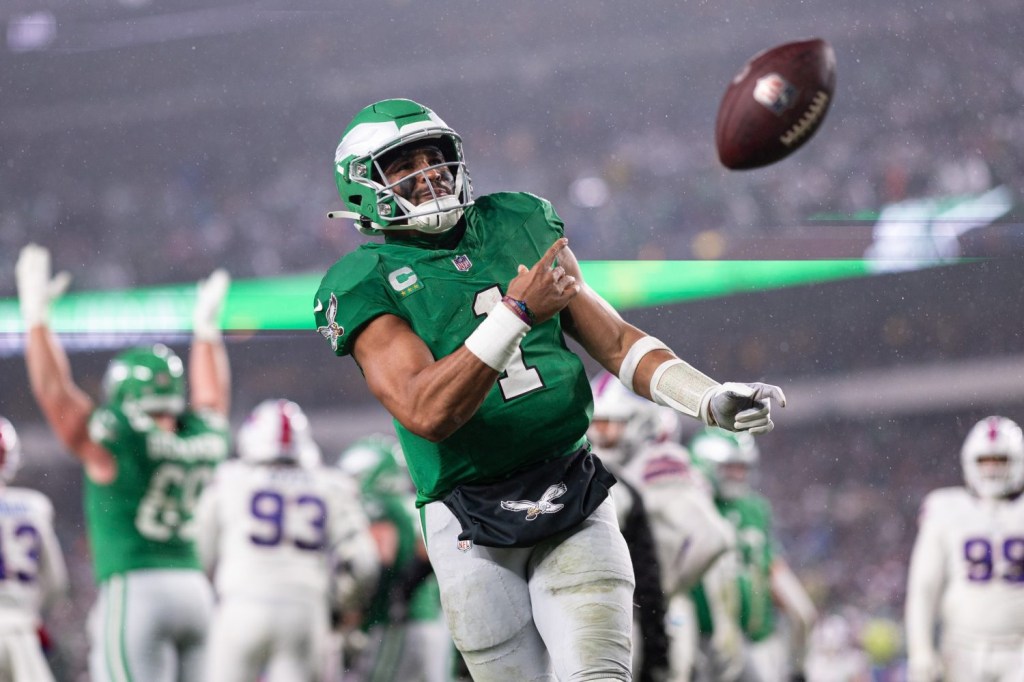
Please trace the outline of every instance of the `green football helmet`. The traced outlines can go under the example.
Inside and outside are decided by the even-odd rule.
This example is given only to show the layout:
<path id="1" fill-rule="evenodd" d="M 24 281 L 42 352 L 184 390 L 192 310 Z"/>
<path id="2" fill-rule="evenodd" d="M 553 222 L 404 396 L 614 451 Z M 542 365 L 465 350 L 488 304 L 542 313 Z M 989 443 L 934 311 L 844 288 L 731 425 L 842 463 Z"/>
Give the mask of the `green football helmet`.
<path id="1" fill-rule="evenodd" d="M 725 499 L 737 499 L 750 495 L 760 457 L 758 448 L 753 437 L 747 433 L 734 433 L 715 427 L 708 427 L 697 433 L 693 438 L 689 447 L 695 462 L 710 476 L 718 497 Z"/>
<path id="2" fill-rule="evenodd" d="M 413 491 L 401 446 L 395 437 L 387 434 L 374 434 L 358 440 L 341 453 L 337 465 L 344 472 L 359 481 L 362 494 L 372 496 L 406 494 Z"/>
<path id="3" fill-rule="evenodd" d="M 111 405 L 135 408 L 147 413 L 181 414 L 185 408 L 184 368 L 181 359 L 169 348 L 161 343 L 151 346 L 128 349 L 115 356 L 108 367 L 103 380 L 103 388 L 107 403 Z"/>
<path id="4" fill-rule="evenodd" d="M 359 112 L 343 133 L 335 154 L 335 178 L 340 197 L 349 210 L 331 212 L 329 216 L 353 218 L 357 229 L 364 234 L 378 235 L 388 230 L 413 229 L 432 234 L 446 231 L 457 223 L 465 208 L 473 204 L 471 181 L 466 168 L 460 136 L 427 107 L 407 99 L 389 99 L 372 104 Z M 382 159 L 405 145 L 435 145 L 444 156 L 444 163 L 415 172 L 422 173 L 444 166 L 454 175 L 453 195 L 439 195 L 433 192 L 433 198 L 416 205 L 397 194 L 395 188 L 416 173 L 391 183 L 386 182 Z"/>

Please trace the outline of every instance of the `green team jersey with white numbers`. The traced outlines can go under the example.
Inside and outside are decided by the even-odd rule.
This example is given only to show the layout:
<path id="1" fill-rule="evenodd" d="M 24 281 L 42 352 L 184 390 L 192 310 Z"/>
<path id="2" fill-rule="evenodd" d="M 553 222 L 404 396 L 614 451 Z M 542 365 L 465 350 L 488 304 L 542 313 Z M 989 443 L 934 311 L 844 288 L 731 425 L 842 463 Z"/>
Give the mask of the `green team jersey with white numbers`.
<path id="1" fill-rule="evenodd" d="M 395 315 L 405 320 L 438 360 L 457 350 L 503 295 L 505 286 L 517 275 L 517 265 L 532 266 L 563 233 L 564 226 L 549 202 L 527 193 L 499 193 L 478 198 L 454 229 L 438 237 L 364 244 L 335 263 L 322 280 L 314 305 L 316 325 L 339 357 L 350 353 L 353 339 L 370 321 L 383 314 Z M 417 505 L 441 499 L 458 484 L 499 479 L 513 471 L 541 461 L 565 455 L 582 446 L 592 412 L 592 395 L 581 360 L 567 348 L 558 315 L 528 331 L 506 371 L 501 375 L 474 416 L 448 438 L 436 444 L 411 433 L 396 421 L 395 425 L 417 492 Z"/>
<path id="2" fill-rule="evenodd" d="M 730 521 L 736 530 L 740 564 L 738 582 L 740 605 L 739 615 L 741 628 L 748 638 L 755 642 L 763 640 L 772 634 L 775 628 L 775 615 L 770 583 L 771 567 L 775 557 L 771 525 L 771 510 L 769 502 L 762 495 L 753 494 L 737 499 L 716 499 L 716 504 L 723 517 Z M 697 599 L 702 631 L 707 632 L 711 630 L 710 618 L 701 594 Z"/>
<path id="3" fill-rule="evenodd" d="M 200 568 L 193 540 L 192 511 L 200 492 L 218 465 L 229 453 L 229 433 L 227 420 L 214 413 L 185 412 L 179 419 L 179 430 L 175 433 L 164 431 L 145 413 L 107 405 L 94 411 L 89 422 L 90 437 L 107 448 L 117 461 L 117 476 L 111 484 L 101 485 L 85 477 L 85 508 L 96 579 L 102 581 L 115 574 L 146 568 Z"/>

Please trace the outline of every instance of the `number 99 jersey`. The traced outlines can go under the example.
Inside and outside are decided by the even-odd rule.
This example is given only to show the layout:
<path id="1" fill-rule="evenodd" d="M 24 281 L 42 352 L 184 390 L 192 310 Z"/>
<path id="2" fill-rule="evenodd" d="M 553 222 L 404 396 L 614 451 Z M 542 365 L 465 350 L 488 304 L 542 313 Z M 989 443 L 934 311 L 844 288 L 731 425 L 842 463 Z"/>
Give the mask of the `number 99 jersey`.
<path id="1" fill-rule="evenodd" d="M 250 464 L 237 459 L 222 463 L 201 499 L 196 515 L 199 553 L 207 571 L 216 565 L 214 584 L 220 597 L 245 596 L 264 599 L 275 594 L 302 596 L 324 603 L 329 592 L 332 554 L 348 543 L 358 543 L 368 536 L 368 523 L 361 509 L 356 485 L 341 472 L 323 467 L 306 468 L 292 465 Z"/>
<path id="2" fill-rule="evenodd" d="M 914 599 L 921 604 L 919 608 L 933 610 L 938 608 L 945 640 L 1001 639 L 1005 637 L 1024 637 L 1024 495 L 1011 499 L 982 499 L 959 487 L 935 490 L 926 497 L 921 507 L 920 526 L 911 561 L 908 586 L 908 618 Z"/>

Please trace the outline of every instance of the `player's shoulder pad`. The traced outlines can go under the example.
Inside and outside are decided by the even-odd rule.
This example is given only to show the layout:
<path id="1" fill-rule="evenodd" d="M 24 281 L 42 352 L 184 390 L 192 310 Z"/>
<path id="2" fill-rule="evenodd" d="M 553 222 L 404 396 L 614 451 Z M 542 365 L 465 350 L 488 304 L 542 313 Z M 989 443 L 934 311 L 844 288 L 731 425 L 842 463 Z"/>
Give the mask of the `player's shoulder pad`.
<path id="1" fill-rule="evenodd" d="M 925 521 L 939 521 L 956 518 L 960 515 L 965 506 L 973 505 L 973 497 L 967 489 L 961 486 L 937 488 L 927 494 L 922 501 L 918 520 L 919 524 Z"/>
<path id="2" fill-rule="evenodd" d="M 195 419 L 199 421 L 208 428 L 220 431 L 229 431 L 230 425 L 227 417 L 219 412 L 209 408 L 200 408 L 186 412 L 187 418 Z"/>
<path id="3" fill-rule="evenodd" d="M 539 213 L 547 220 L 561 225 L 562 223 L 550 201 L 528 192 L 499 192 L 492 194 L 486 195 L 475 200 L 474 209 L 486 217 L 489 214 L 500 211 L 507 216 L 521 216 L 524 221 L 532 215 Z"/>
<path id="4" fill-rule="evenodd" d="M 31 488 L 19 487 L 7 487 L 0 495 L 0 509 L 15 511 L 22 510 L 26 513 L 44 515 L 51 518 L 54 513 L 53 504 L 49 497 L 40 491 Z"/>
<path id="5" fill-rule="evenodd" d="M 317 478 L 323 481 L 325 485 L 329 486 L 341 493 L 354 497 L 359 496 L 359 486 L 357 481 L 351 476 L 336 468 L 327 466 L 324 466 L 314 472 Z"/>
<path id="6" fill-rule="evenodd" d="M 322 305 L 326 305 L 324 298 L 331 293 L 340 294 L 348 292 L 354 289 L 378 268 L 381 259 L 378 252 L 381 245 L 376 243 L 362 245 L 358 248 L 346 254 L 329 268 L 321 280 L 314 306 L 318 302 Z"/>
<path id="7" fill-rule="evenodd" d="M 114 441 L 128 433 L 148 430 L 150 424 L 144 421 L 150 418 L 141 412 L 132 419 L 120 406 L 110 405 L 101 405 L 94 409 L 88 420 L 88 430 L 90 439 L 96 443 L 105 444 Z"/>

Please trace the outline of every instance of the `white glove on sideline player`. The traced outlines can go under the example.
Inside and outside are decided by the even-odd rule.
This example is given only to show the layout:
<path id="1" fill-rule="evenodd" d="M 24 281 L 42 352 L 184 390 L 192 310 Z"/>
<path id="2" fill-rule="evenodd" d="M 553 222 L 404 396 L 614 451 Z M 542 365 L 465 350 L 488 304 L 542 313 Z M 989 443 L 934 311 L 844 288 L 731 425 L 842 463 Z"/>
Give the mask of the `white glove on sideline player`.
<path id="1" fill-rule="evenodd" d="M 780 387 L 762 383 L 740 383 L 728 382 L 713 389 L 708 405 L 708 414 L 716 425 L 726 430 L 736 432 L 746 431 L 752 434 L 761 434 L 770 432 L 774 427 L 770 414 L 771 399 L 775 397 L 783 408 L 786 404 L 785 395 Z"/>
<path id="2" fill-rule="evenodd" d="M 18 293 L 21 311 L 26 331 L 36 325 L 48 323 L 50 304 L 62 295 L 70 282 L 72 276 L 67 272 L 61 272 L 51 279 L 51 261 L 49 249 L 32 243 L 22 248 L 15 268 Z"/>
<path id="3" fill-rule="evenodd" d="M 230 277 L 226 270 L 219 268 L 208 277 L 197 282 L 196 301 L 193 313 L 193 335 L 196 340 L 214 342 L 221 339 L 221 329 L 219 320 L 224 301 L 230 282 Z"/>

